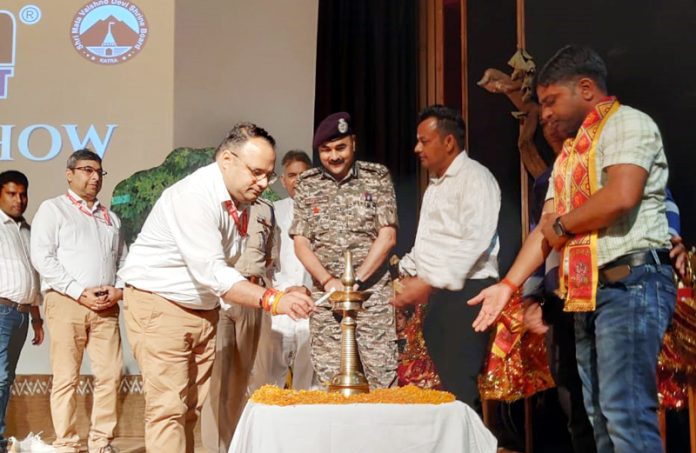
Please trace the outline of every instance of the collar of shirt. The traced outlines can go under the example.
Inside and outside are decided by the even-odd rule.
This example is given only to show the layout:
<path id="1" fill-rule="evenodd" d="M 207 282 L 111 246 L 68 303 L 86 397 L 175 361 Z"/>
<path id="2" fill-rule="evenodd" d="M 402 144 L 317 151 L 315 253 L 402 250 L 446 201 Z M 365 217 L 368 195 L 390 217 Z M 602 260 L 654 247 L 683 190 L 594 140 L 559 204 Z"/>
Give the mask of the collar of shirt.
<path id="1" fill-rule="evenodd" d="M 337 181 L 334 176 L 329 173 L 323 165 L 321 167 L 322 173 L 324 177 L 336 182 L 340 184 L 341 183 L 349 181 L 352 177 L 358 177 L 358 173 L 357 160 L 355 160 L 346 176 L 340 181 Z"/>
<path id="2" fill-rule="evenodd" d="M 225 185 L 222 171 L 218 163 L 215 162 L 209 166 L 214 188 L 214 193 L 218 203 L 222 205 L 225 210 L 228 202 L 231 202 L 237 211 L 241 213 L 245 206 L 238 206 L 231 196 Z"/>
<path id="3" fill-rule="evenodd" d="M 5 211 L 0 210 L 0 223 L 10 223 L 17 224 L 21 228 L 28 228 L 28 225 L 29 226 L 24 217 L 20 217 L 19 220 L 16 220 L 11 217 L 4 212 Z"/>
<path id="4" fill-rule="evenodd" d="M 448 177 L 452 177 L 457 175 L 461 170 L 468 159 L 467 151 L 461 151 L 448 167 L 442 177 L 431 177 L 430 180 L 431 184 L 440 184 Z"/>
<path id="5" fill-rule="evenodd" d="M 88 209 L 91 213 L 95 213 L 96 211 L 100 209 L 100 203 L 98 199 L 97 198 L 91 208 L 89 208 L 88 204 L 85 200 L 78 196 L 75 192 L 70 189 L 68 189 L 68 193 L 73 199 L 77 201 Z M 70 201 L 72 200 L 67 200 Z"/>

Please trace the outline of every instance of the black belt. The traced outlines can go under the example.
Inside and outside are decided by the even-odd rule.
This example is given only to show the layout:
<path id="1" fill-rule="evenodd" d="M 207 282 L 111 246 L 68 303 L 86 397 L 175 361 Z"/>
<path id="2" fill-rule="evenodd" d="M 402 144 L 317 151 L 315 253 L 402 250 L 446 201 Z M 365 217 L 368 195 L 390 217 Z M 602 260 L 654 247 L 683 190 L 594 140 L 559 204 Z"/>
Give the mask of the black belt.
<path id="1" fill-rule="evenodd" d="M 31 304 L 20 304 L 12 301 L 12 300 L 5 298 L 1 298 L 0 296 L 0 305 L 3 305 L 8 306 L 17 310 L 18 312 L 23 313 L 29 313 L 31 308 Z"/>
<path id="2" fill-rule="evenodd" d="M 663 249 L 658 250 L 646 250 L 624 255 L 599 268 L 599 282 L 604 284 L 609 283 L 614 283 L 626 277 L 630 274 L 632 268 L 647 264 L 670 264 L 669 250 Z M 656 262 L 654 253 L 658 257 Z"/>

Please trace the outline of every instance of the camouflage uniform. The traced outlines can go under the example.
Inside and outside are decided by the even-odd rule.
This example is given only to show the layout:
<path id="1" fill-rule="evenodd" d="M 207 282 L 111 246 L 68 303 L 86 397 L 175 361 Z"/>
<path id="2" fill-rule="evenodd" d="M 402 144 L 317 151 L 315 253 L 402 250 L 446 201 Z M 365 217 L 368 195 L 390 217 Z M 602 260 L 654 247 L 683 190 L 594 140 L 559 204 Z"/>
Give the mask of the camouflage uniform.
<path id="1" fill-rule="evenodd" d="M 312 250 L 329 273 L 339 279 L 344 270 L 344 250 L 351 249 L 355 270 L 362 264 L 380 229 L 387 226 L 397 226 L 396 199 L 389 171 L 383 165 L 357 161 L 346 178 L 340 183 L 321 168 L 310 169 L 299 177 L 296 188 L 294 219 L 289 234 L 303 236 L 310 240 Z M 369 295 L 357 317 L 356 337 L 360 356 L 366 376 L 372 388 L 390 387 L 395 381 L 397 365 L 397 351 L 394 310 L 389 301 L 393 295 L 390 278 L 385 262 L 364 285 Z M 325 385 L 340 369 L 340 323 L 331 310 L 331 304 L 327 301 L 318 306 L 310 321 L 312 363 L 320 381 Z M 323 290 L 321 283 L 314 280 L 315 289 Z"/>

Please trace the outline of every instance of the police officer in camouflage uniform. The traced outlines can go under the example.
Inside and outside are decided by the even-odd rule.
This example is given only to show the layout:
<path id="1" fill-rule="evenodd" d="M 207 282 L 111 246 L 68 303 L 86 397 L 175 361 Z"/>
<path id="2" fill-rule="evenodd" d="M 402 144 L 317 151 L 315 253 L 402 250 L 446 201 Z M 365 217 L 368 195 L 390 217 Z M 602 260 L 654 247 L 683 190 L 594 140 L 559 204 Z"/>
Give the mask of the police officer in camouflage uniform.
<path id="1" fill-rule="evenodd" d="M 312 276 L 317 297 L 332 289 L 342 289 L 340 278 L 344 270 L 344 253 L 349 249 L 352 253 L 357 286 L 369 295 L 357 317 L 356 339 L 365 374 L 371 388 L 391 387 L 395 382 L 397 365 L 397 351 L 394 307 L 388 303 L 393 296 L 390 277 L 387 269 L 387 258 L 396 241 L 397 216 L 395 192 L 388 169 L 380 164 L 355 161 L 355 137 L 352 133 L 350 115 L 340 111 L 325 118 L 316 130 L 313 145 L 318 151 L 322 167 L 311 169 L 301 174 L 297 182 L 293 223 L 288 234 L 294 238 L 296 255 Z M 318 306 L 310 320 L 312 362 L 320 382 L 325 385 L 340 369 L 340 320 L 332 312 L 330 303 L 326 301 Z"/>

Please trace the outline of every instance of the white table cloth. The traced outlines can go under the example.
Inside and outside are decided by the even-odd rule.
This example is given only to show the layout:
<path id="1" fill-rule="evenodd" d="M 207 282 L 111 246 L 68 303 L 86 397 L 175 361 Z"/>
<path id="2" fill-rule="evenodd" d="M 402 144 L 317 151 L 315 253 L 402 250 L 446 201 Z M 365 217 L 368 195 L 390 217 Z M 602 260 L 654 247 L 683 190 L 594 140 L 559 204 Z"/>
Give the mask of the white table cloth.
<path id="1" fill-rule="evenodd" d="M 429 452 L 438 453 L 494 453 L 497 449 L 497 441 L 472 409 L 459 401 L 439 405 L 419 404 L 400 405 L 394 404 L 308 405 L 284 406 L 275 406 L 254 403 L 250 401 L 245 408 L 237 428 L 229 450 L 230 453 L 421 453 Z"/>

